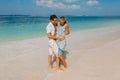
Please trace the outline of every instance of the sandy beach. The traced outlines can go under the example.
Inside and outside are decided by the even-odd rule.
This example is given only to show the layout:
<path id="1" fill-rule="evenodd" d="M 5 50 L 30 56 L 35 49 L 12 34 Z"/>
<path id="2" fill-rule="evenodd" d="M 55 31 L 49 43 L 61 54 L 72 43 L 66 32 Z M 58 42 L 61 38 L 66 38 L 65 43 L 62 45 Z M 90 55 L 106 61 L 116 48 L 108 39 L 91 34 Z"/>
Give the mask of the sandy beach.
<path id="1" fill-rule="evenodd" d="M 72 32 L 70 36 L 68 37 L 67 38 L 67 46 L 66 51 L 69 51 L 66 55 L 66 59 L 68 63 L 68 69 L 67 69 L 63 72 L 59 73 L 53 70 L 54 71 L 49 71 L 48 68 L 47 58 L 48 52 L 48 44 L 47 46 L 48 41 L 47 37 L 37 38 L 24 40 L 12 41 L 13 42 L 0 43 L 0 80 L 120 80 L 120 53 L 120 25 L 113 25 L 115 26 L 92 29 L 78 31 L 76 32 Z"/>

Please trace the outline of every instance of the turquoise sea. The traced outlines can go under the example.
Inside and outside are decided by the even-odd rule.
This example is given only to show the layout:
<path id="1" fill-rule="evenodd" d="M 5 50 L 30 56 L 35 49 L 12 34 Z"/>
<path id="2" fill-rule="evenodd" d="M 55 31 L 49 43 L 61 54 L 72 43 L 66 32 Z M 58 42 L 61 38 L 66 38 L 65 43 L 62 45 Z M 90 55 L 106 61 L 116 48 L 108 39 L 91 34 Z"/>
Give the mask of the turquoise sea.
<path id="1" fill-rule="evenodd" d="M 46 27 L 49 22 L 49 17 L 30 16 L 26 16 L 26 15 L 24 16 L 20 15 L 15 16 L 11 15 L 7 16 L 5 15 L 1 15 L 0 18 L 0 42 L 10 41 L 19 40 L 27 39 L 31 38 L 40 37 L 46 36 Z M 120 17 L 106 17 L 90 16 L 66 16 L 66 19 L 70 28 L 71 32 L 83 30 L 96 28 L 107 27 L 117 24 L 119 24 L 120 22 Z"/>

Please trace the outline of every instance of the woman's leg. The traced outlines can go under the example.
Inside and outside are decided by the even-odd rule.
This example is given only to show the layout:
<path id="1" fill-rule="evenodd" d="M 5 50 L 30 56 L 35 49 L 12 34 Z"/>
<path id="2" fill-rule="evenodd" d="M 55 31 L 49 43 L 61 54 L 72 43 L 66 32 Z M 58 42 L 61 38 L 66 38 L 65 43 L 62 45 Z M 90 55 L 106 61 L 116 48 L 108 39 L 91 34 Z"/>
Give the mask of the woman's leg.
<path id="1" fill-rule="evenodd" d="M 60 60 L 58 56 L 56 56 L 56 69 L 59 70 L 60 69 L 59 64 L 60 64 Z"/>
<path id="2" fill-rule="evenodd" d="M 67 68 L 67 62 L 66 62 L 64 57 L 61 55 L 59 55 L 60 61 L 62 61 L 62 62 L 64 66 L 64 68 Z"/>

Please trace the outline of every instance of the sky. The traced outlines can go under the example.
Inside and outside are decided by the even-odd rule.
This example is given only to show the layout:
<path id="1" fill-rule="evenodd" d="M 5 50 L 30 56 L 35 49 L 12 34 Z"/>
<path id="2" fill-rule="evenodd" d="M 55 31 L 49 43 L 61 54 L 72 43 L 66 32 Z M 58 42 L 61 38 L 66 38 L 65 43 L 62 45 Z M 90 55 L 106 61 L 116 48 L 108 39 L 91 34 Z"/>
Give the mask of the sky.
<path id="1" fill-rule="evenodd" d="M 0 15 L 17 15 L 17 14 L 21 15 L 25 15 L 40 16 L 48 16 L 52 14 L 60 15 L 64 15 L 81 16 L 120 16 L 120 0 L 0 0 Z"/>

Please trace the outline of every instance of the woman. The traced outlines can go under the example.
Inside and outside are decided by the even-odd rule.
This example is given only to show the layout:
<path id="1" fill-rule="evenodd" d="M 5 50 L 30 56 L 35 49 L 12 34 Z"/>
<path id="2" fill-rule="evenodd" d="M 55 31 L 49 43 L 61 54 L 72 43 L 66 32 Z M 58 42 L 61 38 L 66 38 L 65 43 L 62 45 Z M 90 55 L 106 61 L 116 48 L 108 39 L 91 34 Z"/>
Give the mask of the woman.
<path id="1" fill-rule="evenodd" d="M 67 68 L 67 64 L 64 57 L 63 56 L 65 50 L 66 44 L 66 36 L 70 34 L 70 31 L 68 25 L 64 16 L 62 16 L 61 15 L 60 20 L 57 25 L 57 29 L 56 27 L 57 31 L 56 29 L 56 35 L 60 37 L 62 39 L 60 40 L 56 40 L 56 41 L 58 48 L 59 58 L 61 62 L 62 60 L 62 62 L 64 66 L 64 68 Z"/>

